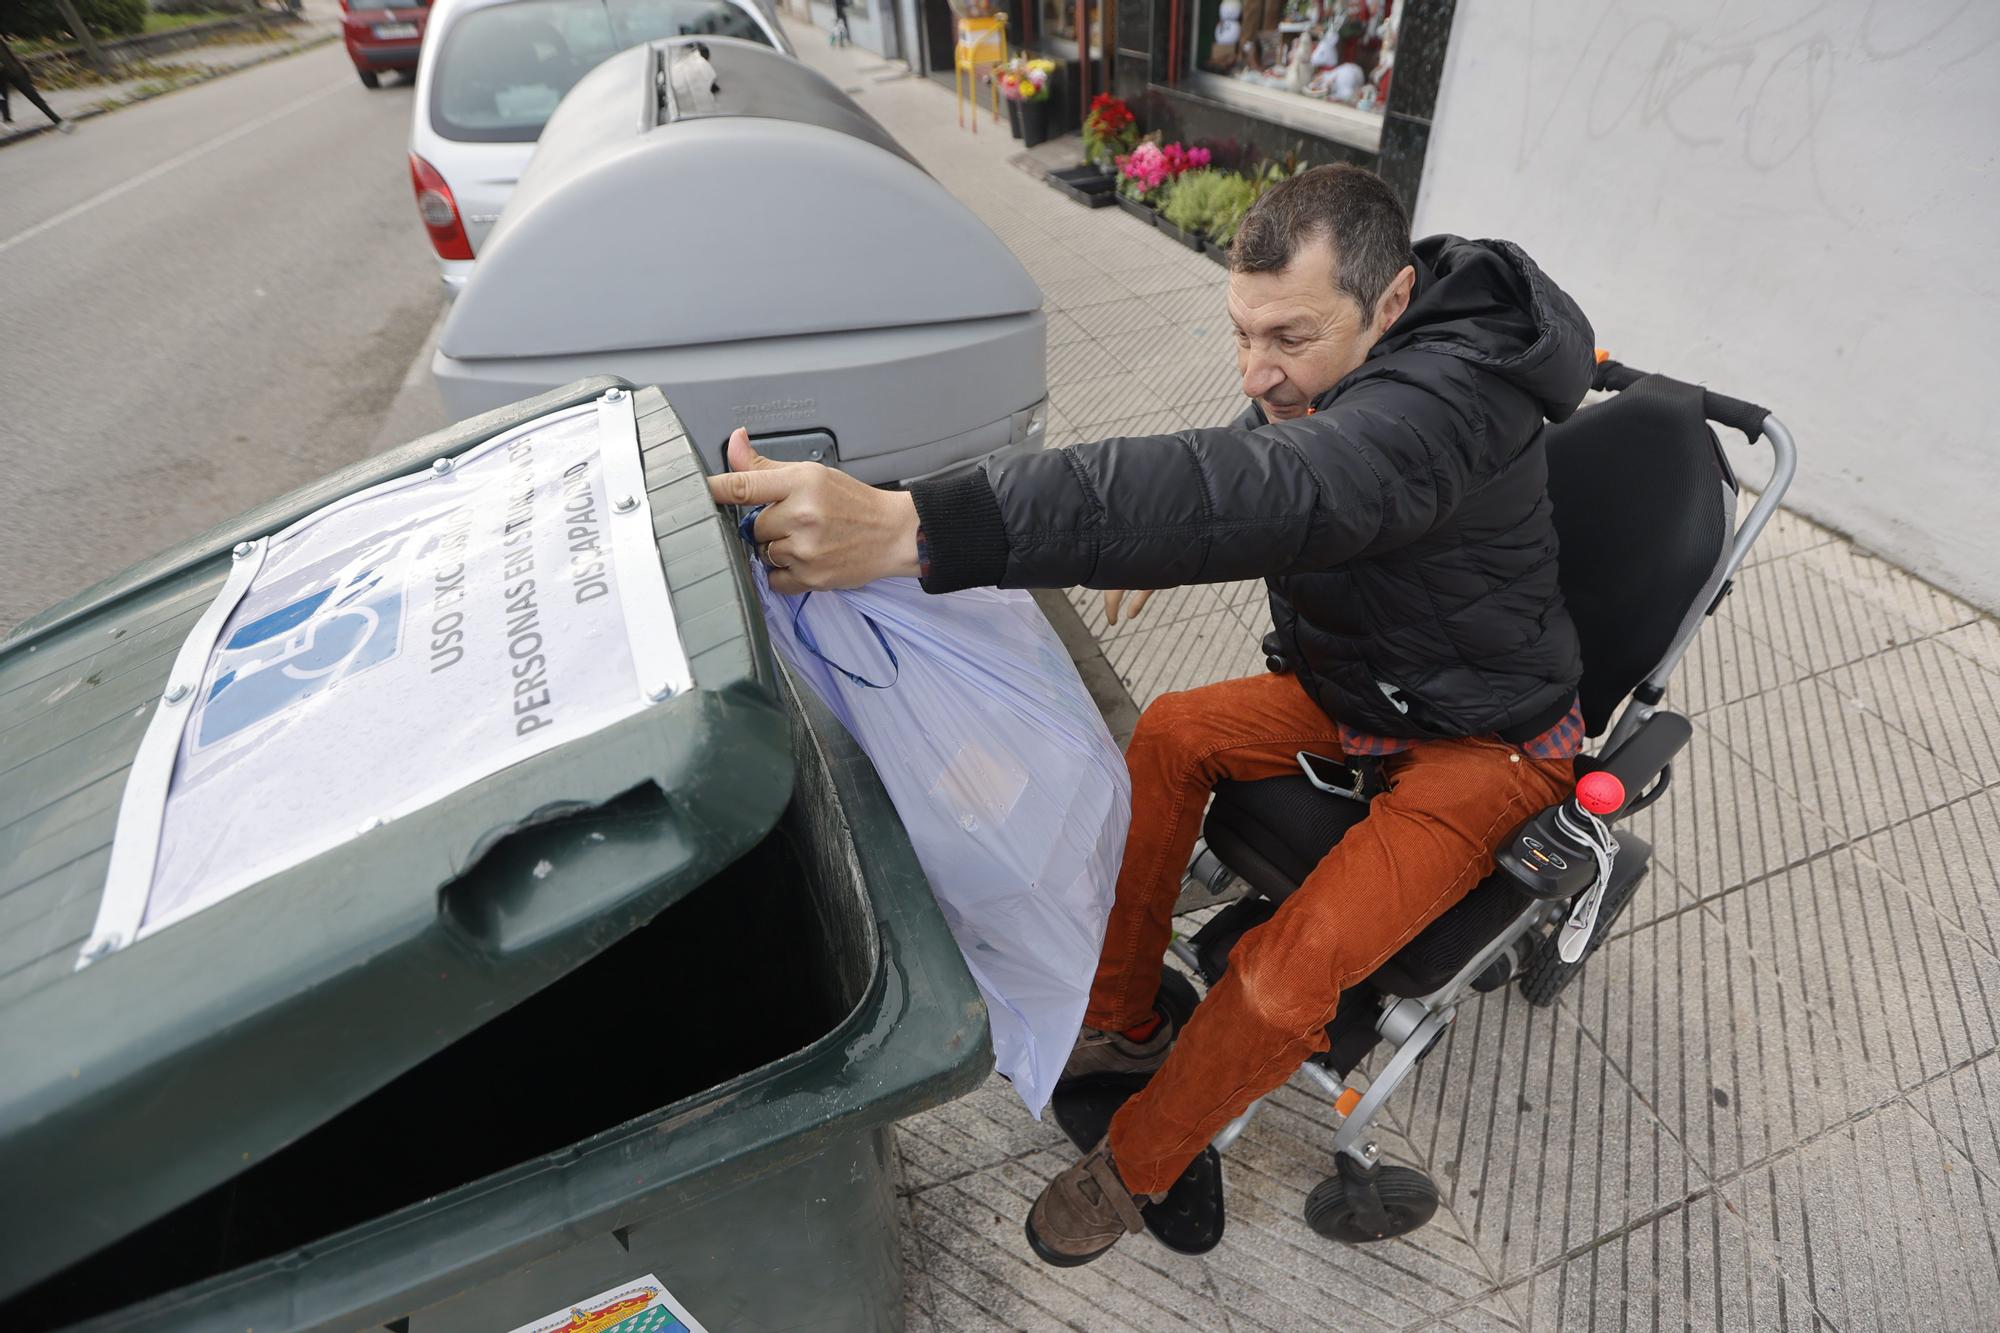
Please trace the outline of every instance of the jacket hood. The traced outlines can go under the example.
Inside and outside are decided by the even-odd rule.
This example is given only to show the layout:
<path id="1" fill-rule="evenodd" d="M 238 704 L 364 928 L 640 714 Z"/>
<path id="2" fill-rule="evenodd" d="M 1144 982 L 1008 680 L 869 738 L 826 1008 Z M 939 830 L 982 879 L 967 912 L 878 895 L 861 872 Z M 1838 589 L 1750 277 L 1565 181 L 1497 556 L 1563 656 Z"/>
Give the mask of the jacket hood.
<path id="1" fill-rule="evenodd" d="M 1443 234 L 1415 242 L 1417 282 L 1410 306 L 1370 351 L 1369 361 L 1408 349 L 1456 356 L 1508 379 L 1540 405 L 1548 419 L 1559 422 L 1572 414 L 1589 388 L 1595 361 L 1595 334 L 1581 310 L 1516 244 L 1498 240 L 1471 240 Z"/>

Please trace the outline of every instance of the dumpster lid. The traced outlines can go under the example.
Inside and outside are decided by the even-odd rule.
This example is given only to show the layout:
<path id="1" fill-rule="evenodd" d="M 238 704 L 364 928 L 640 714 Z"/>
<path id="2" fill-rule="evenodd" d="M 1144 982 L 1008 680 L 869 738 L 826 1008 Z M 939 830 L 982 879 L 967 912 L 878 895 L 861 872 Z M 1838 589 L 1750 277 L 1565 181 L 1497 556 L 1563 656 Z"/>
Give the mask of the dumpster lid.
<path id="1" fill-rule="evenodd" d="M 500 410 L 370 460 L 234 520 L 31 621 L 0 646 L 0 732 L 9 739 L 0 781 L 0 1090 L 0 1170 L 12 1202 L 0 1226 L 0 1298 L 23 1289 L 259 1161 L 643 925 L 766 836 L 785 808 L 793 778 L 788 729 L 735 538 L 710 502 L 700 465 L 663 397 L 599 378 Z M 550 416 L 620 429 L 643 505 L 629 504 L 611 464 L 540 494 L 539 522 L 569 525 L 541 535 L 568 543 L 585 507 L 634 515 L 638 572 L 658 558 L 685 661 L 685 689 L 507 765 L 279 868 L 238 892 L 76 970 L 79 952 L 99 914 L 124 792 L 151 720 L 183 678 L 180 648 L 243 560 L 233 551 L 496 440 L 536 439 L 527 424 Z M 437 651 L 436 579 L 456 575 L 433 559 L 406 585 L 404 639 L 420 651 Z M 521 506 L 474 507 L 474 528 L 521 532 Z M 574 592 L 577 567 L 543 562 L 544 595 Z M 239 802 L 249 823 L 294 817 L 252 795 Z M 496 495 L 546 480 L 523 467 Z M 342 678 L 342 689 L 383 674 L 374 663 Z M 622 427 L 599 400 L 613 387 L 623 405 Z"/>
<path id="2" fill-rule="evenodd" d="M 680 38 L 629 49 L 605 61 L 572 88 L 545 126 L 532 158 L 448 317 L 439 345 L 444 356 L 460 360 L 593 354 L 857 330 L 887 329 L 1019 315 L 1041 309 L 1041 292 L 1010 251 L 981 220 L 927 174 L 853 100 L 818 73 L 770 48 L 731 39 Z"/>

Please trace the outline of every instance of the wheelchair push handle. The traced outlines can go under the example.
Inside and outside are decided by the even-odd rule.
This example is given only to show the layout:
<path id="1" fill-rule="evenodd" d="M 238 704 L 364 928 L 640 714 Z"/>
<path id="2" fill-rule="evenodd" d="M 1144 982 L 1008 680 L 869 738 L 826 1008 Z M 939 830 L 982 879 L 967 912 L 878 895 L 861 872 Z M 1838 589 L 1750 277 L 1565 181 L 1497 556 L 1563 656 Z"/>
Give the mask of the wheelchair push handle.
<path id="1" fill-rule="evenodd" d="M 1708 419 L 1736 430 L 1754 444 L 1765 432 L 1764 422 L 1771 415 L 1768 409 L 1751 402 L 1703 389 L 1703 412 Z M 1608 358 L 1598 362 L 1593 377 L 1592 388 L 1601 391 L 1620 391 L 1651 375 Z"/>

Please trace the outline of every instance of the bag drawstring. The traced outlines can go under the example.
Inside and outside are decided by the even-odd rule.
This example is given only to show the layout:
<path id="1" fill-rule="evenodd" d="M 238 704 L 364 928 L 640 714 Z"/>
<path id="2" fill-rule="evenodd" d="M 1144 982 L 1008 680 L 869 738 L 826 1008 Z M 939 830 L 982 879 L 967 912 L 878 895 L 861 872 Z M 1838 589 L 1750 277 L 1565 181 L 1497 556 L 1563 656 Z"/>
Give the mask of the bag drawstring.
<path id="1" fill-rule="evenodd" d="M 869 628 L 891 664 L 892 674 L 887 682 L 874 682 L 828 657 L 821 649 L 804 619 L 805 605 L 813 594 L 809 590 L 791 604 L 790 610 L 794 634 L 803 648 L 829 668 L 837 672 L 855 685 L 872 689 L 886 689 L 895 685 L 900 676 L 900 662 L 884 631 L 876 620 L 865 611 L 855 610 Z M 753 532 L 754 521 L 766 506 L 757 506 L 744 514 L 738 525 L 739 536 L 751 549 L 753 561 L 757 544 Z"/>

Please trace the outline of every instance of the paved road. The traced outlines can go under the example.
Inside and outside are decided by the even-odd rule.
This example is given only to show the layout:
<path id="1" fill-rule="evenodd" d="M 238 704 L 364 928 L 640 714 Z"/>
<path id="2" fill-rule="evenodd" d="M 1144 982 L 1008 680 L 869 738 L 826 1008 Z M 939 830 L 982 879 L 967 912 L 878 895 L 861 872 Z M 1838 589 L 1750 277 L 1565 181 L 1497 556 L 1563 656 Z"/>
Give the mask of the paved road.
<path id="1" fill-rule="evenodd" d="M 429 247 L 413 211 L 405 154 L 411 94 L 407 84 L 363 90 L 338 45 L 300 54 L 89 121 L 74 136 L 44 136 L 0 151 L 0 632 L 53 602 L 211 524 L 367 454 L 443 301 Z"/>

